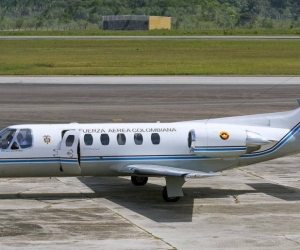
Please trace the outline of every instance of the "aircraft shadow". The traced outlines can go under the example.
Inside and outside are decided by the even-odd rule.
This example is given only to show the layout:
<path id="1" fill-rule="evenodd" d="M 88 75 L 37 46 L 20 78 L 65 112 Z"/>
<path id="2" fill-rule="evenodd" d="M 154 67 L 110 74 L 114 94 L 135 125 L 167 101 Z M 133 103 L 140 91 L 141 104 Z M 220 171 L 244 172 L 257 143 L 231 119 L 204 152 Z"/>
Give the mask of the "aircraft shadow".
<path id="1" fill-rule="evenodd" d="M 264 193 L 270 196 L 271 196 L 287 201 L 300 201 L 300 189 L 288 187 L 282 185 L 270 183 L 245 183 L 248 185 L 254 189 L 255 189 L 255 193 Z"/>
<path id="2" fill-rule="evenodd" d="M 118 178 L 114 181 L 113 187 L 111 181 L 116 178 L 105 178 L 91 177 L 86 178 L 80 178 L 78 179 L 97 194 L 102 194 L 105 198 L 152 220 L 158 222 L 187 222 L 192 221 L 193 212 L 195 199 L 227 198 L 228 197 L 249 194 L 263 193 L 287 201 L 300 201 L 300 192 L 283 186 L 270 183 L 246 183 L 254 190 L 244 189 L 246 190 L 224 189 L 216 189 L 208 187 L 192 187 L 183 188 L 184 196 L 176 203 L 169 203 L 164 201 L 161 195 L 162 190 L 162 186 L 150 183 L 147 183 L 145 186 L 139 187 L 132 185 L 128 179 Z M 104 183 L 110 179 L 111 179 L 107 185 Z M 105 190 L 103 190 L 103 183 L 105 186 Z M 99 183 L 102 183 L 100 187 Z"/>
<path id="3" fill-rule="evenodd" d="M 183 187 L 184 195 L 177 203 L 168 203 L 164 201 L 161 195 L 163 186 L 151 183 L 138 187 L 133 185 L 128 179 L 112 177 L 86 177 L 77 179 L 80 181 L 95 193 L 82 193 L 44 193 L 0 194 L 0 199 L 25 199 L 48 200 L 73 199 L 104 198 L 137 213 L 150 219 L 156 222 L 164 222 L 168 223 L 177 222 L 188 222 L 192 221 L 193 212 L 195 199 L 227 198 L 233 196 L 248 194 L 264 193 L 271 196 L 287 201 L 300 201 L 300 192 L 283 186 L 270 183 L 246 183 L 254 190 L 244 189 L 246 190 L 224 189 L 216 189 L 208 187 Z"/>

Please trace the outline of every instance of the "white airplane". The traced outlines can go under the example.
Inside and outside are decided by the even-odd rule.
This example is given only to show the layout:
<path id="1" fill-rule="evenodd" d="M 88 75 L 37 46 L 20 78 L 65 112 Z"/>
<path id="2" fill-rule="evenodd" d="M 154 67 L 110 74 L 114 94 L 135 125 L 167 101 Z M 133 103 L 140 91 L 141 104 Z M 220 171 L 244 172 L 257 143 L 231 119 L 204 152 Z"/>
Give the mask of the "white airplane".
<path id="1" fill-rule="evenodd" d="M 0 177 L 47 177 L 80 176 L 131 176 L 133 185 L 145 185 L 150 177 L 165 177 L 166 183 L 162 193 L 164 200 L 171 202 L 178 201 L 183 194 L 182 187 L 186 178 L 211 177 L 220 171 L 262 162 L 289 155 L 300 153 L 300 108 L 292 111 L 264 114 L 170 123 L 162 123 L 80 124 L 76 123 L 64 124 L 56 124 L 20 125 L 10 126 L 0 131 Z"/>

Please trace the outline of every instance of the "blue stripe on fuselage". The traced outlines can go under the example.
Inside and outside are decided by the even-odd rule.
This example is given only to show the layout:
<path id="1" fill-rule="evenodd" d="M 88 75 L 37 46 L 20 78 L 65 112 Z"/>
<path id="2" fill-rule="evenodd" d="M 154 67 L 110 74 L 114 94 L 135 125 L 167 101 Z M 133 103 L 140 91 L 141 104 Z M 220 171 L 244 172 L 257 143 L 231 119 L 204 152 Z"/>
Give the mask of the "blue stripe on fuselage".
<path id="1" fill-rule="evenodd" d="M 245 151 L 246 149 L 246 147 L 195 147 L 194 152 L 228 152 L 235 151 L 233 152 L 238 151 Z"/>
<path id="2" fill-rule="evenodd" d="M 274 152 L 281 147 L 295 134 L 299 131 L 300 127 L 300 123 L 299 123 L 290 131 L 275 145 L 271 148 L 264 151 L 250 154 L 246 154 L 239 157 L 243 158 L 247 158 L 258 157 L 270 154 Z"/>
<path id="3" fill-rule="evenodd" d="M 118 161 L 158 161 L 163 160 L 161 161 L 168 160 L 166 161 L 175 160 L 195 160 L 208 159 L 209 157 L 190 155 L 177 155 L 175 156 L 169 155 L 167 156 L 115 156 L 95 157 L 85 157 L 81 158 L 82 163 L 83 162 L 95 162 L 99 161 L 103 162 Z"/>
<path id="4" fill-rule="evenodd" d="M 18 159 L 0 159 L 0 164 L 7 163 L 59 163 L 60 161 L 60 159 L 58 158 L 29 158 L 25 159 L 20 158 Z"/>

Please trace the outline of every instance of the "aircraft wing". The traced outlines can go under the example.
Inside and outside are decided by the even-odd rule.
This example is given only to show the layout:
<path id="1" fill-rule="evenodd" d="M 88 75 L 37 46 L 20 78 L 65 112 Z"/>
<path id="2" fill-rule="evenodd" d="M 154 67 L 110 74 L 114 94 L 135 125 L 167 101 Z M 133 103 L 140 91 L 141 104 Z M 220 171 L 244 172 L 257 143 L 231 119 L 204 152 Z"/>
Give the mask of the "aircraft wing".
<path id="1" fill-rule="evenodd" d="M 143 165 L 137 164 L 139 165 L 130 165 L 122 167 L 118 167 L 114 170 L 116 170 L 120 173 L 129 174 L 139 175 L 154 176 L 166 176 L 179 177 L 194 178 L 207 177 L 216 176 L 218 175 L 210 171 L 209 173 L 205 172 L 191 170 L 171 167 L 159 165 Z"/>

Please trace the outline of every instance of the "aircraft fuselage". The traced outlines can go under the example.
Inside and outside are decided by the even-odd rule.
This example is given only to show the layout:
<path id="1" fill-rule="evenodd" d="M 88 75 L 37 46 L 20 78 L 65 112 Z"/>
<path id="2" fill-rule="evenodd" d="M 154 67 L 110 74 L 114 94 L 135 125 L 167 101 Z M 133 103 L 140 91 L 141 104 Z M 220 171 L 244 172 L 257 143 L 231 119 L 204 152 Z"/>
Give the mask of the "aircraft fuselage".
<path id="1" fill-rule="evenodd" d="M 116 171 L 124 166 L 135 165 L 153 165 L 207 172 L 216 172 L 231 168 L 252 164 L 300 152 L 299 125 L 291 129 L 260 126 L 188 122 L 186 123 L 176 123 L 90 124 L 30 125 L 20 125 L 7 127 L 6 135 L 2 129 L 0 160 L 0 177 L 37 177 L 82 176 L 108 176 L 133 175 Z M 29 146 L 22 146 L 17 137 L 21 131 L 24 137 L 28 136 Z M 6 138 L 10 131 L 12 136 L 11 141 Z"/>

